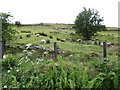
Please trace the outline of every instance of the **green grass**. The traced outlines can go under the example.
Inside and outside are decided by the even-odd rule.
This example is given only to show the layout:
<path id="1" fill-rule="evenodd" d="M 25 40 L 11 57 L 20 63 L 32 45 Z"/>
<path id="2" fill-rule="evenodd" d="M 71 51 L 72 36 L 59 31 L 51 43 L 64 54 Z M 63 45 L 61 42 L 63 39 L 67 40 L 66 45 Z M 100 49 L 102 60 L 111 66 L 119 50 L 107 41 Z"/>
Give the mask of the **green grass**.
<path id="1" fill-rule="evenodd" d="M 102 56 L 102 47 L 98 45 L 89 45 L 81 44 L 74 42 L 67 41 L 65 42 L 57 41 L 56 38 L 64 39 L 68 39 L 72 36 L 68 33 L 65 33 L 57 31 L 60 32 L 58 34 L 50 33 L 52 31 L 56 31 L 52 26 L 24 26 L 22 27 L 18 27 L 20 28 L 15 27 L 14 29 L 15 29 L 20 33 L 15 36 L 20 36 L 24 37 L 22 39 L 18 39 L 13 42 L 12 41 L 12 45 L 14 42 L 15 46 L 17 43 L 32 43 L 42 45 L 46 47 L 53 47 L 53 43 L 56 42 L 57 42 L 58 47 L 63 50 L 70 51 L 72 53 L 83 53 L 79 56 L 83 56 L 91 54 L 91 52 L 95 52 L 99 55 Z M 98 32 L 97 35 L 92 37 L 92 39 L 98 38 L 101 42 L 105 41 L 107 42 L 111 42 L 115 44 L 118 44 L 118 32 L 116 31 L 100 31 L 102 32 Z M 108 49 L 110 54 L 111 54 L 112 51 L 112 54 L 113 55 L 108 55 L 109 58 L 117 60 L 117 55 L 113 53 L 114 52 L 116 53 L 117 51 L 112 49 L 110 50 Z M 33 34 L 32 33 L 31 37 L 26 37 L 26 34 L 28 33 L 23 33 L 19 32 L 22 30 L 27 30 L 32 32 Z M 43 36 L 35 37 L 34 33 L 38 33 L 39 32 L 43 32 L 48 35 L 47 37 Z M 43 39 L 48 40 L 50 40 L 50 44 L 41 44 L 40 41 L 41 40 Z M 57 27 L 67 27 L 71 25 L 56 24 L 52 24 L 55 25 Z M 66 29 L 63 31 L 71 32 L 75 33 L 75 30 L 73 29 Z M 75 38 L 76 37 L 81 39 L 82 37 L 83 36 L 74 35 L 73 37 Z M 49 38 L 50 35 L 51 37 L 52 35 L 53 39 Z"/>
<path id="2" fill-rule="evenodd" d="M 107 59 L 107 63 L 103 61 L 99 61 L 95 58 L 91 57 L 91 62 L 85 59 L 86 62 L 82 61 L 81 62 L 73 59 L 69 60 L 65 60 L 62 56 L 58 57 L 58 61 L 55 62 L 54 60 L 50 59 L 45 59 L 42 61 L 37 61 L 35 58 L 31 59 L 29 58 L 34 56 L 28 56 L 20 54 L 19 54 L 15 56 L 11 55 L 8 55 L 7 58 L 3 59 L 2 60 L 3 65 L 2 70 L 3 70 L 2 77 L 2 87 L 8 86 L 6 87 L 9 88 L 62 88 L 102 88 L 100 87 L 109 88 L 119 88 L 117 76 L 118 74 L 112 71 L 116 71 L 116 65 L 115 63 L 108 60 Z M 108 82 L 110 81 L 111 83 Z M 100 73 L 99 71 L 100 69 Z"/>
<path id="3" fill-rule="evenodd" d="M 107 30 L 116 30 L 120 29 L 120 28 L 116 27 L 107 27 Z"/>
<path id="4" fill-rule="evenodd" d="M 16 35 L 18 36 L 22 36 L 24 38 L 22 39 L 18 39 L 14 42 L 17 43 L 35 43 L 39 44 L 40 40 L 44 39 L 47 40 L 51 40 L 51 42 L 56 42 L 57 40 L 56 39 L 57 37 L 61 39 L 65 39 L 69 37 L 71 35 L 61 32 L 57 33 L 59 34 L 49 33 L 52 31 L 57 31 L 55 29 L 51 29 L 53 28 L 49 26 L 23 26 L 25 27 L 16 28 L 14 29 L 18 29 L 16 30 L 20 33 Z M 25 36 L 29 33 L 23 33 L 19 32 L 22 30 L 26 30 L 27 32 L 27 30 L 32 32 L 34 34 L 32 35 L 31 36 L 30 38 Z M 40 33 L 38 32 L 43 32 L 48 35 L 48 37 L 41 36 L 39 37 L 35 37 L 35 33 Z M 54 36 L 53 37 L 53 39 L 50 39 L 49 36 Z"/>
<path id="5" fill-rule="evenodd" d="M 116 37 L 118 37 L 118 31 L 101 31 L 100 34 L 103 35 L 108 35 Z"/>
<path id="6" fill-rule="evenodd" d="M 53 59 L 54 53 L 44 54 L 45 51 L 40 50 L 36 51 L 31 55 L 26 55 L 26 53 L 22 53 L 22 52 L 15 55 L 8 55 L 7 58 L 0 60 L 1 63 L 2 61 L 3 67 L 2 66 L 3 71 L 2 86 L 6 86 L 10 88 L 77 88 L 81 87 L 86 88 L 94 88 L 107 87 L 114 88 L 120 86 L 115 82 L 119 81 L 116 78 L 118 74 L 116 73 L 118 69 L 117 70 L 118 62 L 118 52 L 117 48 L 111 48 L 111 46 L 107 46 L 107 59 L 103 59 L 103 47 L 99 45 L 85 44 L 75 42 L 71 42 L 68 40 L 65 42 L 58 41 L 55 39 L 57 38 L 64 39 L 68 39 L 72 36 L 71 35 L 67 33 L 59 32 L 58 34 L 50 33 L 52 31 L 57 31 L 51 26 L 24 26 L 19 28 L 15 27 L 14 28 L 20 33 L 15 35 L 24 37 L 21 39 L 15 39 L 17 40 L 11 42 L 11 44 L 17 45 L 19 43 L 33 43 L 45 46 L 46 47 L 53 47 L 53 42 L 57 42 L 57 46 L 61 49 L 58 50 L 63 50 L 66 52 L 62 54 L 58 54 L 58 61 L 55 62 Z M 91 38 L 93 39 L 98 38 L 101 42 L 105 41 L 114 43 L 116 46 L 118 43 L 118 32 L 116 31 L 101 31 L 96 34 L 96 35 Z M 43 32 L 48 35 L 47 37 L 43 36 L 35 37 L 35 33 L 39 33 L 37 32 Z M 25 36 L 29 33 L 21 33 L 21 30 L 27 30 L 32 32 L 31 37 L 27 37 Z M 41 44 L 40 41 L 41 39 L 50 40 L 50 44 Z M 61 27 L 61 28 L 70 26 L 71 25 L 55 24 L 51 24 L 57 27 Z M 75 33 L 75 29 L 66 29 L 63 31 L 71 32 Z M 74 38 L 78 38 L 82 39 L 82 36 L 77 35 L 73 35 Z M 53 39 L 50 39 L 49 36 L 53 36 Z M 83 41 L 83 43 L 88 43 L 88 41 Z M 29 52 L 33 52 L 30 49 Z M 109 83 L 112 82 L 114 83 Z"/>

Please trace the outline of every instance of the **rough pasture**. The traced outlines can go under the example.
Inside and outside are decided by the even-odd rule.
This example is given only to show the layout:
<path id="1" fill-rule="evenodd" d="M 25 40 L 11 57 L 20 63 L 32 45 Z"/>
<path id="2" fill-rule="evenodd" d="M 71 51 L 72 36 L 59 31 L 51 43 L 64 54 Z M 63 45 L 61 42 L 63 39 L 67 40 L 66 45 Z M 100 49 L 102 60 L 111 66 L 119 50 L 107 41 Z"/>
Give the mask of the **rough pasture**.
<path id="1" fill-rule="evenodd" d="M 41 45 L 41 44 L 45 47 L 53 47 L 53 43 L 56 42 L 57 42 L 59 48 L 63 50 L 69 50 L 71 52 L 77 52 L 81 53 L 81 52 L 85 54 L 85 53 L 90 54 L 91 51 L 96 52 L 98 52 L 100 55 L 102 52 L 102 42 L 105 41 L 109 44 L 109 42 L 112 42 L 113 44 L 117 44 L 118 42 L 117 38 L 118 36 L 116 31 L 103 31 L 99 32 L 94 36 L 92 37 L 91 41 L 88 41 L 84 40 L 82 36 L 80 35 L 75 35 L 75 31 L 72 27 L 72 29 L 64 29 L 65 32 L 63 32 L 62 31 L 58 31 L 54 28 L 56 27 L 60 29 L 61 28 L 71 27 L 72 25 L 55 24 L 51 25 L 48 24 L 48 26 L 43 26 L 45 25 L 39 26 L 28 26 L 18 27 L 20 28 L 15 27 L 15 29 L 16 29 L 20 32 L 22 31 L 20 30 L 25 30 L 32 31 L 30 32 L 34 34 L 30 36 L 32 37 L 27 38 L 27 36 L 26 38 L 27 33 L 20 33 L 16 35 L 18 36 L 22 36 L 22 39 L 20 39 L 18 38 L 14 44 L 19 43 L 19 44 L 22 43 L 28 43 L 37 44 Z M 43 39 L 49 42 L 47 44 L 44 44 L 40 43 L 41 39 L 42 41 Z M 61 42 L 62 39 L 63 41 L 63 39 L 67 40 L 65 42 Z M 69 33 L 64 33 L 67 32 L 71 32 Z M 46 35 L 48 36 L 46 38 L 45 34 Z M 49 41 L 49 39 L 50 40 L 50 44 Z M 44 33 L 45 35 L 43 35 Z M 37 35 L 39 36 L 36 36 Z"/>
<path id="2" fill-rule="evenodd" d="M 14 87 L 14 86 L 21 87 L 32 88 L 37 86 L 38 87 L 45 86 L 48 88 L 49 86 L 47 87 L 48 83 L 50 83 L 52 89 L 53 84 L 56 88 L 59 84 L 61 88 L 60 81 L 64 82 L 65 84 L 64 79 L 66 81 L 65 88 L 67 84 L 72 86 L 70 87 L 74 87 L 71 85 L 76 85 L 80 86 L 77 83 L 82 82 L 79 84 L 84 86 L 88 84 L 89 86 L 89 80 L 98 80 L 98 85 L 100 80 L 101 81 L 106 81 L 105 80 L 101 80 L 101 78 L 96 79 L 95 77 L 97 76 L 100 70 L 107 70 L 108 72 L 116 70 L 116 67 L 118 63 L 118 42 L 116 41 L 118 37 L 115 32 L 112 33 L 104 31 L 100 32 L 93 36 L 91 40 L 86 40 L 80 35 L 76 35 L 74 29 L 64 29 L 63 31 L 69 32 L 73 32 L 73 34 L 72 34 L 59 31 L 56 31 L 60 33 L 55 34 L 56 30 L 57 29 L 53 29 L 53 25 L 48 26 L 28 26 L 18 27 L 20 28 L 14 27 L 20 32 L 22 31 L 20 30 L 26 30 L 31 31 L 31 37 L 25 37 L 30 33 L 21 33 L 17 34 L 16 36 L 20 36 L 23 38 L 17 38 L 16 41 L 15 41 L 10 44 L 6 44 L 7 48 L 6 47 L 7 53 L 10 53 L 10 49 L 12 49 L 12 53 L 17 54 L 18 51 L 18 57 L 14 57 L 10 56 L 6 61 L 3 61 L 4 66 L 3 66 L 5 70 L 3 70 L 5 74 L 3 77 L 4 83 L 4 87 L 9 86 L 7 87 Z M 105 59 L 104 61 L 103 58 L 103 48 L 102 44 L 103 40 L 107 42 L 107 56 L 109 60 Z M 57 48 L 56 53 L 58 57 L 58 61 L 55 62 L 51 60 L 53 59 L 54 61 L 55 57 L 53 43 L 57 41 L 56 48 Z M 60 25 L 60 29 L 61 28 L 64 28 L 69 26 Z M 104 67 L 104 66 L 106 62 L 108 63 L 108 67 Z M 43 35 L 46 33 L 47 37 Z M 59 25 L 55 25 L 57 26 L 55 27 L 59 27 Z M 104 74 L 107 79 L 107 75 Z M 7 81 L 6 77 L 9 77 Z M 54 79 L 56 83 L 54 85 Z M 8 85 L 9 83 L 13 83 L 12 84 Z M 7 61 L 11 61 L 10 63 Z M 11 73 L 13 74 L 11 77 Z M 113 78 L 112 76 L 112 80 L 114 80 Z M 37 37 L 35 36 L 38 35 Z M 102 79 L 104 78 L 103 76 Z M 47 84 L 45 83 L 48 82 Z M 39 85 L 42 84 L 41 86 Z"/>

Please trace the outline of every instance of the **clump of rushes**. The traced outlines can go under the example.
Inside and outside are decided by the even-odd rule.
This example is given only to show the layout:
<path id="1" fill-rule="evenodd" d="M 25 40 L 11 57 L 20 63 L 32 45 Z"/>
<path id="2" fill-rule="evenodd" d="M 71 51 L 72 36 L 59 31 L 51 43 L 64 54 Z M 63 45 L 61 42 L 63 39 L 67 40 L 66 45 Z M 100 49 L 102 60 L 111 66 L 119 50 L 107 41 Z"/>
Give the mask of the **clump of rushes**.
<path id="1" fill-rule="evenodd" d="M 46 43 L 49 44 L 50 42 L 50 40 L 46 40 Z"/>
<path id="2" fill-rule="evenodd" d="M 59 41 L 62 39 L 59 38 L 55 38 Z"/>
<path id="3" fill-rule="evenodd" d="M 53 39 L 53 36 L 48 36 L 52 39 Z"/>

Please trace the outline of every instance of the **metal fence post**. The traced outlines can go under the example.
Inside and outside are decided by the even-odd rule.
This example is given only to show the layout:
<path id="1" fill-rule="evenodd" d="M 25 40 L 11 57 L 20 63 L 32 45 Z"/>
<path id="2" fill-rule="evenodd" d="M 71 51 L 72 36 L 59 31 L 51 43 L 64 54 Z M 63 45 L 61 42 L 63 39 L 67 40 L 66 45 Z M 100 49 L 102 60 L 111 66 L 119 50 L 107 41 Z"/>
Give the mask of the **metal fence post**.
<path id="1" fill-rule="evenodd" d="M 3 57 L 3 56 L 2 49 L 3 51 L 2 46 L 2 20 L 0 16 L 0 59 L 4 58 Z"/>

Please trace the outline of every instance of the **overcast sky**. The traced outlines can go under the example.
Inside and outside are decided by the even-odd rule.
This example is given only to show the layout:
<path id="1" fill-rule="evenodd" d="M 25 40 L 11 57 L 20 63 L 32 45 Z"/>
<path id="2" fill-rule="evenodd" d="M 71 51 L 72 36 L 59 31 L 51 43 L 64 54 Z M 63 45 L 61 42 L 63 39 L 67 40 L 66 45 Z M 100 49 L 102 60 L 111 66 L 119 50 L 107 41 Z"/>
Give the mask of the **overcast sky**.
<path id="1" fill-rule="evenodd" d="M 66 24 L 72 23 L 70 24 L 74 23 L 75 20 L 77 15 L 79 14 L 82 9 L 83 11 L 83 7 L 94 9 L 99 11 L 99 15 L 102 17 L 104 17 L 104 21 L 103 24 L 107 25 L 105 26 L 118 27 L 118 1 L 120 0 L 1 0 L 0 5 L 0 12 L 5 12 L 3 13 L 10 12 L 14 17 L 14 21 L 19 21 L 23 24 L 42 23 L 40 22 L 47 23 L 68 23 Z"/>

